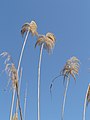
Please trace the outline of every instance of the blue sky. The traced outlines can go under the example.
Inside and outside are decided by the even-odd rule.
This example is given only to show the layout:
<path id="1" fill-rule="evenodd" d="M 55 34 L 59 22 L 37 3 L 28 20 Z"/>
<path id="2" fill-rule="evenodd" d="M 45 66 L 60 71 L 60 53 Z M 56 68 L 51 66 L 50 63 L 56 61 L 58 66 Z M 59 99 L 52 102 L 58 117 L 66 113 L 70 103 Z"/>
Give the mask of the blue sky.
<path id="1" fill-rule="evenodd" d="M 60 120 L 64 89 L 66 84 L 63 85 L 63 81 L 62 77 L 58 79 L 55 83 L 53 87 L 53 92 L 52 101 L 49 92 L 49 88 L 52 78 L 59 74 L 65 63 L 70 57 L 75 56 L 81 61 L 80 67 L 79 76 L 77 76 L 77 80 L 76 85 L 72 77 L 68 89 L 64 116 L 64 120 L 80 120 L 82 119 L 84 99 L 88 84 L 90 81 L 90 72 L 88 68 L 90 68 L 90 60 L 87 59 L 90 58 L 90 1 L 88 0 L 50 0 L 36 0 L 38 1 L 32 0 L 16 0 L 14 1 L 10 0 L 6 1 L 2 0 L 0 2 L 0 30 L 1 28 L 0 37 L 0 53 L 4 51 L 8 51 L 12 56 L 16 66 L 17 66 L 21 48 L 24 40 L 20 34 L 21 26 L 26 22 L 30 22 L 31 20 L 35 20 L 38 26 L 38 32 L 41 34 L 46 34 L 47 32 L 51 32 L 55 34 L 56 38 L 56 44 L 52 54 L 49 55 L 45 49 L 43 52 L 41 71 L 41 120 Z M 32 38 L 29 34 L 28 40 L 26 45 L 22 62 L 23 72 L 22 80 L 21 97 L 22 102 L 21 104 L 23 108 L 24 95 L 27 82 L 28 84 L 27 106 L 26 113 L 26 120 L 37 120 L 37 73 L 39 54 L 39 46 L 35 50 L 34 46 L 36 41 L 36 37 Z M 12 91 L 10 85 L 6 92 L 3 92 L 3 89 L 6 87 L 8 79 L 7 75 L 5 73 L 0 76 L 0 118 L 4 120 L 9 120 L 10 105 L 11 103 Z M 90 106 L 88 106 L 86 116 L 86 120 L 90 120 L 90 116 L 89 112 Z M 0 71 L 3 69 L 2 60 L 0 60 Z"/>

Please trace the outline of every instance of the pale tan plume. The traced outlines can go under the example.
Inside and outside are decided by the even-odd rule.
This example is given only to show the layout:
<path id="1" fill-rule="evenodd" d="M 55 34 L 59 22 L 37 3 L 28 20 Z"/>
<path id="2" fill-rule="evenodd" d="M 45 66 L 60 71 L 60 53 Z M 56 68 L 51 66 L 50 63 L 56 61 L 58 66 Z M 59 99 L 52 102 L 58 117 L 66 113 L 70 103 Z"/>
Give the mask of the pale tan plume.
<path id="1" fill-rule="evenodd" d="M 37 25 L 35 21 L 31 21 L 30 23 L 26 23 L 22 26 L 21 33 L 23 36 L 25 32 L 29 31 L 32 35 L 33 37 L 34 35 L 38 36 L 37 27 Z"/>
<path id="2" fill-rule="evenodd" d="M 49 32 L 45 35 L 39 35 L 39 36 L 35 45 L 36 48 L 37 45 L 40 46 L 44 43 L 44 47 L 43 45 L 44 49 L 45 49 L 49 52 L 52 50 L 55 44 L 56 39 L 55 38 L 54 34 Z"/>
<path id="3" fill-rule="evenodd" d="M 72 57 L 66 61 L 66 63 L 63 69 L 61 70 L 60 75 L 56 76 L 52 81 L 52 82 L 50 86 L 50 93 L 54 82 L 58 77 L 63 76 L 65 82 L 66 79 L 66 85 L 64 93 L 64 97 L 62 107 L 61 120 L 65 119 L 64 118 L 64 113 L 66 98 L 67 92 L 70 79 L 70 76 L 72 76 L 76 82 L 76 75 L 78 75 L 79 70 L 80 66 L 80 62 L 78 58 L 74 56 Z"/>
<path id="4" fill-rule="evenodd" d="M 24 120 L 22 118 L 22 114 L 21 110 L 20 101 L 18 89 L 18 73 L 14 63 L 13 64 L 13 60 L 10 58 L 12 58 L 10 54 L 8 52 L 5 52 L 1 53 L 2 58 L 3 57 L 6 57 L 4 64 L 5 64 L 5 71 L 6 71 L 8 75 L 10 80 L 11 80 L 12 84 L 13 90 L 14 91 L 15 90 L 17 94 L 18 103 L 20 112 L 20 116 L 21 120 Z M 10 120 L 12 120 L 12 115 L 14 103 L 14 97 L 15 95 L 13 91 L 12 99 L 12 102 L 10 110 Z"/>

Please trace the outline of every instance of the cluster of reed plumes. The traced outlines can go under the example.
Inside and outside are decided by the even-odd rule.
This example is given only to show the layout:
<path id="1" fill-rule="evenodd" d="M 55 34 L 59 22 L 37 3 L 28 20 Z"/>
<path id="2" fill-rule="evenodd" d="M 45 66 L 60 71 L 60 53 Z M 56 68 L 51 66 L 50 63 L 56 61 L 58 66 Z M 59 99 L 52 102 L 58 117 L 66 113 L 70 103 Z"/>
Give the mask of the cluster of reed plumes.
<path id="1" fill-rule="evenodd" d="M 38 46 L 40 46 L 40 57 L 38 67 L 38 98 L 37 102 L 38 114 L 38 120 L 40 120 L 40 71 L 41 65 L 42 53 L 43 49 L 45 49 L 50 53 L 54 47 L 55 43 L 55 39 L 56 41 L 54 34 L 49 32 L 45 35 L 42 35 L 37 32 L 37 25 L 35 21 L 31 21 L 30 23 L 26 23 L 22 26 L 21 33 L 23 37 L 25 33 L 26 33 L 23 45 L 21 51 L 18 64 L 17 69 L 16 67 L 11 56 L 8 52 L 2 52 L 0 56 L 4 58 L 5 58 L 4 65 L 5 63 L 5 68 L 4 70 L 7 74 L 9 77 L 10 81 L 8 83 L 11 81 L 12 85 L 12 101 L 10 109 L 10 120 L 19 120 L 18 115 L 18 109 L 19 107 L 20 119 L 21 120 L 25 120 L 25 112 L 26 106 L 26 102 L 25 100 L 24 111 L 24 115 L 22 114 L 22 110 L 20 102 L 20 90 L 21 84 L 20 80 L 22 75 L 20 73 L 21 64 L 22 58 L 24 51 L 27 40 L 29 33 L 31 33 L 32 37 L 36 36 L 37 41 L 36 42 L 35 47 Z M 13 112 L 15 97 L 15 92 L 17 96 L 17 98 L 16 102 L 17 102 L 16 106 L 16 110 L 13 116 Z"/>
<path id="2" fill-rule="evenodd" d="M 47 35 L 39 34 L 39 32 L 37 30 L 37 25 L 35 21 L 31 21 L 30 23 L 26 23 L 22 26 L 21 33 L 23 37 L 25 33 L 25 37 L 23 45 L 21 51 L 18 63 L 18 66 L 16 67 L 11 56 L 8 52 L 2 52 L 0 55 L 1 57 L 5 58 L 4 65 L 5 65 L 5 69 L 4 70 L 7 74 L 9 78 L 12 85 L 12 101 L 10 109 L 10 120 L 25 120 L 26 101 L 27 94 L 26 92 L 24 108 L 24 114 L 22 114 L 22 110 L 20 98 L 20 89 L 21 85 L 22 73 L 20 72 L 21 66 L 22 57 L 24 52 L 25 46 L 28 38 L 29 32 L 33 38 L 35 35 L 36 37 L 37 42 L 36 40 L 35 49 L 36 47 L 36 46 L 40 46 L 40 55 L 38 65 L 38 81 L 37 92 L 38 96 L 37 101 L 37 112 L 38 110 L 37 116 L 37 120 L 40 120 L 40 87 L 40 81 L 41 67 L 42 55 L 43 49 L 46 49 L 48 52 L 49 53 L 52 51 L 55 45 L 56 39 L 53 33 L 49 32 L 45 34 Z M 54 82 L 58 77 L 63 76 L 64 80 L 65 82 L 66 80 L 66 85 L 64 93 L 64 97 L 62 107 L 61 119 L 63 120 L 64 118 L 64 112 L 66 97 L 68 87 L 71 76 L 76 82 L 76 75 L 78 75 L 80 66 L 80 62 L 78 58 L 74 56 L 72 57 L 66 61 L 66 63 L 58 76 L 55 77 L 52 81 L 50 87 L 50 93 Z M 85 120 L 86 107 L 90 101 L 90 83 L 89 85 L 86 94 L 84 106 L 83 119 L 84 120 Z M 16 110 L 13 115 L 13 108 L 15 104 L 14 105 L 15 97 L 15 92 L 17 96 L 16 103 Z M 20 114 L 20 119 L 18 114 L 18 113 Z M 27 89 L 26 91 L 27 93 Z"/>

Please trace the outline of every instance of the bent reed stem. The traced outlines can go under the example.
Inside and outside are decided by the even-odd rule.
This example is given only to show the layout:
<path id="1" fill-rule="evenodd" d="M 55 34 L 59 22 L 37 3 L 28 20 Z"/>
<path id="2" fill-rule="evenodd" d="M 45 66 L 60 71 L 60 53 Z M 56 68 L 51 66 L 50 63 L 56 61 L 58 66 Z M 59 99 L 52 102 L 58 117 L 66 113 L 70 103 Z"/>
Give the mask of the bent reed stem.
<path id="1" fill-rule="evenodd" d="M 44 43 L 41 45 L 40 52 L 40 54 L 38 67 L 38 120 L 40 120 L 40 79 L 41 67 L 42 54 Z"/>
<path id="2" fill-rule="evenodd" d="M 66 99 L 67 91 L 70 79 L 70 77 L 68 77 L 67 80 L 66 87 L 64 93 L 64 98 L 62 108 L 61 120 L 63 120 L 64 116 L 64 112 Z"/>
<path id="3" fill-rule="evenodd" d="M 19 79 L 19 72 L 22 58 L 25 47 L 29 33 L 29 32 L 28 30 L 24 41 L 20 55 L 18 66 L 17 71 L 18 77 Z M 12 103 L 11 107 L 10 118 L 10 120 L 12 120 L 12 116 L 13 110 L 14 105 L 15 93 L 16 90 L 14 88 L 13 93 L 13 97 L 12 100 L 13 98 L 11 105 Z M 18 108 L 17 107 L 17 109 L 18 109 Z"/>
<path id="4" fill-rule="evenodd" d="M 85 120 L 86 113 L 86 109 L 87 97 L 89 86 L 88 87 L 85 98 L 84 105 L 83 116 L 83 120 Z"/>

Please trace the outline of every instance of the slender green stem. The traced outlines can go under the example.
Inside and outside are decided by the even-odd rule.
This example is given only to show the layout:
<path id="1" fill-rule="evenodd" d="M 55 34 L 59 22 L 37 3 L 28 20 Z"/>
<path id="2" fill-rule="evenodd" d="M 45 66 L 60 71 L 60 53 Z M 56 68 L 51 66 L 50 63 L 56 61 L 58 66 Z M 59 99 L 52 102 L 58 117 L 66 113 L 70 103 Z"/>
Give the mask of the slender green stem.
<path id="1" fill-rule="evenodd" d="M 38 69 L 38 120 L 40 120 L 40 76 L 41 70 L 40 72 L 41 68 L 41 64 L 42 54 L 44 43 L 41 45 L 40 52 L 39 62 Z"/>
<path id="2" fill-rule="evenodd" d="M 66 99 L 67 91 L 70 79 L 68 76 L 66 86 L 64 94 L 64 98 L 63 102 L 62 109 L 61 119 L 63 120 L 64 116 L 64 112 Z"/>

